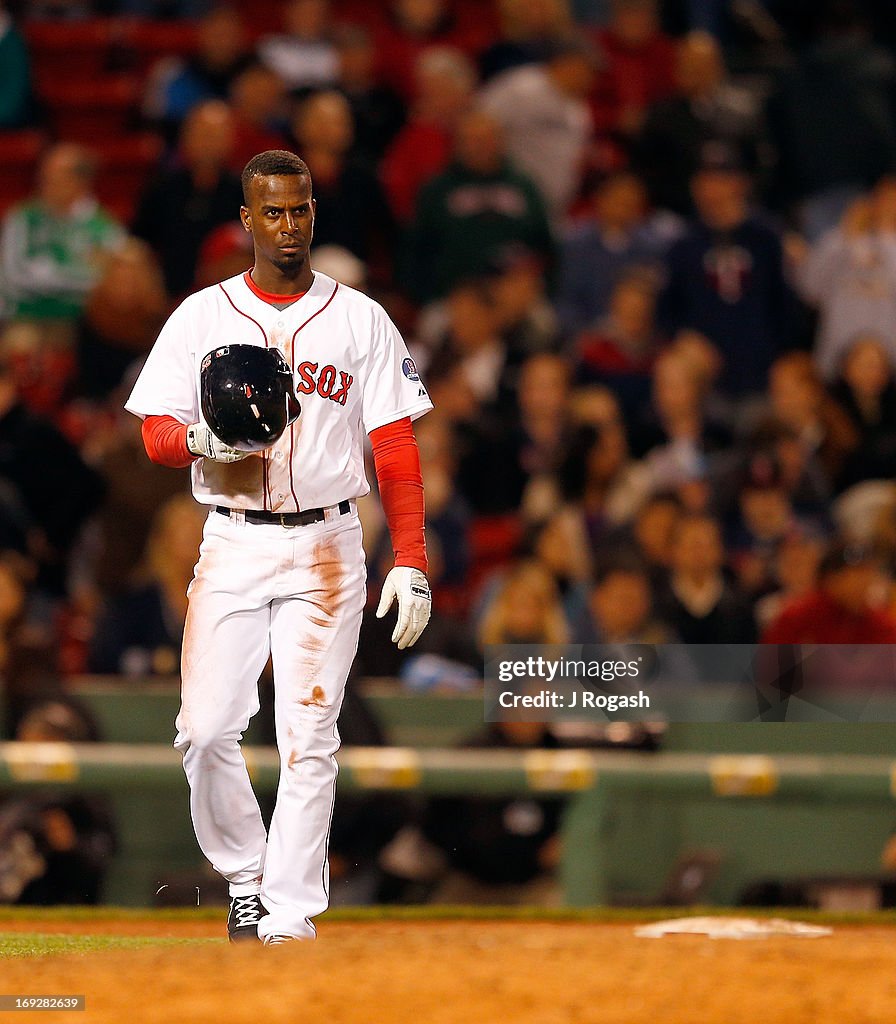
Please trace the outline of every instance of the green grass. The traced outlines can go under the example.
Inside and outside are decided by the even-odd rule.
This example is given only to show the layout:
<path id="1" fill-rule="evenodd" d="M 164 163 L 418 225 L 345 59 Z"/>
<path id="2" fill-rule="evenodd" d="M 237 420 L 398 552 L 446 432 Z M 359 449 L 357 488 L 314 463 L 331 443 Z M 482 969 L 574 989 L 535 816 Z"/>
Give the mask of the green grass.
<path id="1" fill-rule="evenodd" d="M 0 907 L 0 961 L 13 957 L 34 957 L 65 954 L 78 955 L 124 949 L 225 943 L 223 932 L 224 912 L 222 908 L 183 908 L 156 910 L 151 909 L 104 907 Z M 323 918 L 324 930 L 327 923 L 480 921 L 487 922 L 551 922 L 632 924 L 685 916 L 728 916 L 775 917 L 836 926 L 896 926 L 896 910 L 867 913 L 832 913 L 790 908 L 762 908 L 758 909 L 721 907 L 667 908 L 559 908 L 471 906 L 437 906 L 391 907 L 359 907 L 334 909 Z M 107 924 L 116 920 L 168 923 L 206 921 L 220 921 L 222 933 L 220 938 L 192 938 L 53 933 L 54 922 L 83 922 L 87 929 L 92 922 Z M 23 932 L 1 931 L 3 921 L 46 926 L 47 931 Z"/>
<path id="2" fill-rule="evenodd" d="M 81 935 L 9 932 L 0 932 L 0 960 L 13 957 L 29 957 L 65 954 L 82 954 L 112 950 L 141 948 L 149 946 L 194 944 L 224 941 L 204 938 L 163 938 L 103 935 Z"/>
<path id="3" fill-rule="evenodd" d="M 0 921 L 23 921 L 48 922 L 64 920 L 69 921 L 151 920 L 163 922 L 170 921 L 215 921 L 226 917 L 227 907 L 191 907 L 158 909 L 152 908 L 105 906 L 60 906 L 46 907 L 0 906 Z"/>

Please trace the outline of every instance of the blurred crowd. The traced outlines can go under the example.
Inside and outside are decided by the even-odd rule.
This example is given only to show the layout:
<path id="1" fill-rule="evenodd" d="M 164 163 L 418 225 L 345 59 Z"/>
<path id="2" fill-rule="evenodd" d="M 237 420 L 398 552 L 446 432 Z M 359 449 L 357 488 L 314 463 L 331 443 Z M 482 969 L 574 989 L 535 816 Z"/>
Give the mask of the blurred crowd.
<path id="1" fill-rule="evenodd" d="M 436 406 L 416 427 L 425 477 L 434 621 L 409 657 L 394 650 L 384 624 L 365 618 L 357 667 L 361 676 L 401 675 L 410 686 L 472 685 L 485 644 L 499 642 L 896 642 L 896 156 L 896 34 L 885 2 L 722 0 L 384 0 L 380 4 L 309 0 L 213 7 L 200 0 L 38 0 L 0 7 L 0 167 L 24 138 L 41 139 L 30 198 L 6 207 L 0 238 L 0 649 L 13 730 L 35 693 L 73 674 L 176 674 L 185 600 L 204 515 L 189 497 L 187 475 L 150 464 L 123 400 L 168 311 L 187 293 L 248 268 L 252 249 L 239 223 L 239 169 L 258 150 L 290 147 L 310 164 L 317 202 L 314 267 L 379 299 L 403 332 Z M 46 54 L 96 25 L 186 30 L 187 44 L 144 65 L 112 47 L 114 82 L 126 79 L 134 95 L 124 124 L 111 131 L 95 98 L 93 120 L 70 117 L 80 81 L 47 78 Z M 389 563 L 389 543 L 375 499 L 361 504 L 374 594 Z"/>

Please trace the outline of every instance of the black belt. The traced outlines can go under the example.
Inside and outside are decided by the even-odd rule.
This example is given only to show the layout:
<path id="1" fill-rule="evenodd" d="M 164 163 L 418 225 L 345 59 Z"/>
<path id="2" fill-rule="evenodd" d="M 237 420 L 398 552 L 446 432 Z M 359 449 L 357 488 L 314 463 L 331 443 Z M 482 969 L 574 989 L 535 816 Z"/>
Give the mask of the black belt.
<path id="1" fill-rule="evenodd" d="M 244 512 L 245 523 L 253 524 L 271 524 L 284 526 L 304 526 L 323 521 L 326 517 L 326 509 L 321 507 L 293 513 L 278 513 L 267 511 L 260 511 L 248 510 Z M 345 499 L 336 506 L 340 515 L 348 514 L 351 509 L 351 502 Z M 216 512 L 228 517 L 235 511 L 223 506 L 216 506 Z"/>

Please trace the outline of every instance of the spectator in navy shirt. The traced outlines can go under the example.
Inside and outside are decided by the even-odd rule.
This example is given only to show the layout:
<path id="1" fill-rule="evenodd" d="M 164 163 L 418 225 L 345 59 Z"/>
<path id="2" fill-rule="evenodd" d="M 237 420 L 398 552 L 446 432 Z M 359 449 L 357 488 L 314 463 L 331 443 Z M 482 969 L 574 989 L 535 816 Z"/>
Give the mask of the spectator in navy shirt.
<path id="1" fill-rule="evenodd" d="M 785 276 L 782 242 L 777 231 L 749 210 L 750 183 L 733 150 L 718 142 L 706 145 L 701 166 L 692 179 L 692 190 L 697 216 L 681 239 L 672 246 L 667 260 L 669 277 L 659 305 L 660 321 L 670 336 L 683 329 L 700 332 L 717 348 L 724 362 L 717 385 L 724 394 L 738 399 L 764 390 L 768 369 L 777 354 L 789 345 L 796 309 L 796 299 Z"/>
<path id="2" fill-rule="evenodd" d="M 619 279 L 633 267 L 658 264 L 664 248 L 662 234 L 657 225 L 647 219 L 647 193 L 641 180 L 631 172 L 623 171 L 608 176 L 595 187 L 591 201 L 591 215 L 568 230 L 562 243 L 558 304 L 562 327 L 570 335 L 595 326 L 609 311 L 611 295 Z"/>

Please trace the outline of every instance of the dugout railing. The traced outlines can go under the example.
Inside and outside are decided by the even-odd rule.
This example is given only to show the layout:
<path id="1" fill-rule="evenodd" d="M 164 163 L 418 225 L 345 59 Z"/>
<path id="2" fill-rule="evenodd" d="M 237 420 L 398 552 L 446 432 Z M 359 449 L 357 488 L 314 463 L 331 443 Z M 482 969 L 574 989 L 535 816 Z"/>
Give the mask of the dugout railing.
<path id="1" fill-rule="evenodd" d="M 401 747 L 354 747 L 341 751 L 339 784 L 345 792 L 538 796 L 560 795 L 566 798 L 560 878 L 566 903 L 572 906 L 604 904 L 627 892 L 649 898 L 682 850 L 710 846 L 722 853 L 722 865 L 707 898 L 717 903 L 734 903 L 745 888 L 763 878 L 837 874 L 859 876 L 877 873 L 880 852 L 896 820 L 896 759 L 878 754 L 744 754 L 599 752 L 582 750 L 461 750 Z M 169 745 L 0 743 L 0 785 L 7 793 L 30 787 L 72 787 L 109 794 L 115 804 L 122 844 L 109 875 L 106 897 L 113 904 L 146 905 L 166 872 L 199 863 L 188 819 L 186 786 L 178 754 Z M 248 747 L 247 762 L 258 789 L 273 792 L 280 768 L 276 749 Z"/>

